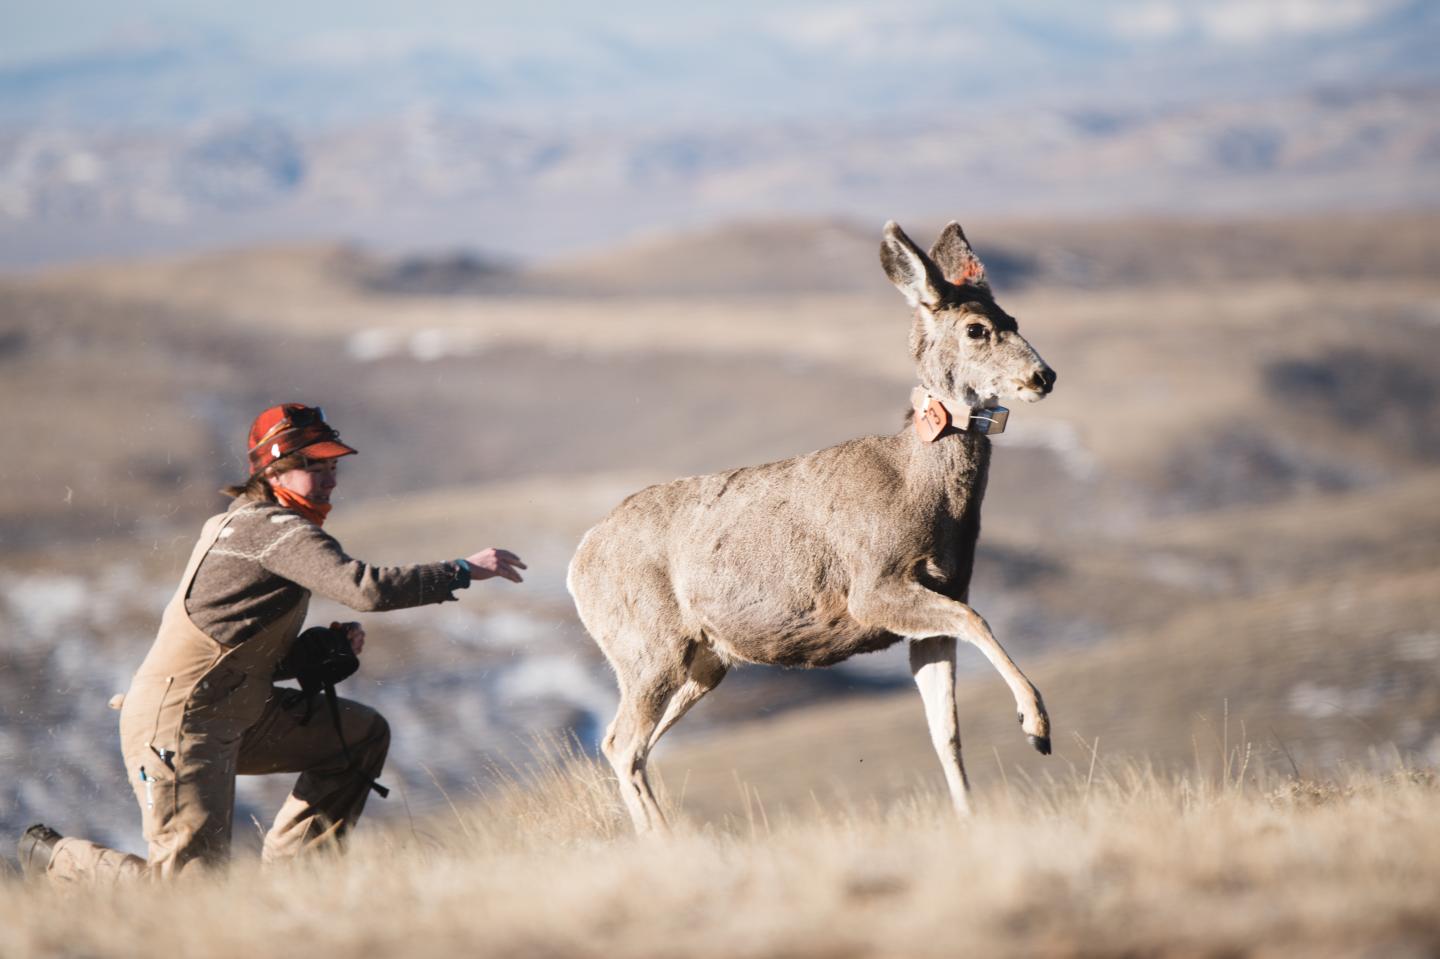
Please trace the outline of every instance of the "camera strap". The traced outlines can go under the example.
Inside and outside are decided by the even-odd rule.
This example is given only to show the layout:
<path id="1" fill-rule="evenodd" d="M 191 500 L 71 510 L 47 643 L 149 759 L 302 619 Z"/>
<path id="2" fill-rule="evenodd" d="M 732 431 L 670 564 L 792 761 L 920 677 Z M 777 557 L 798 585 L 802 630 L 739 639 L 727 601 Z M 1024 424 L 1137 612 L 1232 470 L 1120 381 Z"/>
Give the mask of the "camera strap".
<path id="1" fill-rule="evenodd" d="M 351 756 L 342 728 L 339 710 L 337 693 L 333 682 L 327 681 L 322 686 L 335 730 L 341 745 L 343 755 L 347 765 L 350 769 L 366 779 L 368 787 L 374 791 L 382 798 L 388 798 L 390 790 L 375 779 L 361 773 Z"/>

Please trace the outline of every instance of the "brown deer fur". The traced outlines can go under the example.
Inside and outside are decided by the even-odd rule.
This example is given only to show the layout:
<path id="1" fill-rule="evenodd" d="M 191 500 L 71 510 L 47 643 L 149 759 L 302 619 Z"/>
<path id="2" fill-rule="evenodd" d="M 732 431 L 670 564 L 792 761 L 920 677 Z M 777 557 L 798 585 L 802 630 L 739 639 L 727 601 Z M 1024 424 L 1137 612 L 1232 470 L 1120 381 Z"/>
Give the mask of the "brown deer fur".
<path id="1" fill-rule="evenodd" d="M 629 497 L 584 537 L 570 566 L 568 583 L 580 617 L 615 669 L 622 701 L 602 745 L 619 778 L 622 795 L 638 831 L 664 827 L 665 820 L 646 778 L 646 757 L 664 732 L 722 680 L 732 662 L 825 667 L 906 639 L 928 722 L 957 812 L 969 812 L 955 708 L 954 665 L 957 636 L 979 648 L 1012 689 L 1024 730 L 1041 753 L 1049 752 L 1049 721 L 1039 694 L 998 644 L 986 623 L 967 603 L 990 455 L 990 439 L 973 431 L 952 431 L 926 444 L 908 424 L 895 435 L 864 437 L 788 460 L 653 486 Z M 949 224 L 927 257 L 892 221 L 884 230 L 881 265 L 916 311 L 910 341 L 920 385 L 945 402 L 962 428 L 970 411 L 1009 396 L 1032 402 L 1048 394 L 1056 378 L 993 299 L 982 267 L 957 223 Z"/>

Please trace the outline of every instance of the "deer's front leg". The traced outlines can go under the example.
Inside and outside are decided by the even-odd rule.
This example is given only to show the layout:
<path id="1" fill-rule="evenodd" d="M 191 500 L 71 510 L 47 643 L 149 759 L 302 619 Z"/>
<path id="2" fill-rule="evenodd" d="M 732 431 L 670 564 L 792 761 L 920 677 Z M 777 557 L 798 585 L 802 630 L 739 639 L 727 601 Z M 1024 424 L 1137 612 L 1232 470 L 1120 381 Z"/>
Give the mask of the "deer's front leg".
<path id="1" fill-rule="evenodd" d="M 969 786 L 963 765 L 955 695 L 955 661 L 956 641 L 953 636 L 912 639 L 910 649 L 911 670 L 923 701 L 927 723 L 933 744 L 943 769 L 954 807 L 959 815 L 968 816 L 970 812 L 968 793 Z"/>
<path id="2" fill-rule="evenodd" d="M 1021 725 L 1031 744 L 1040 752 L 1048 755 L 1051 750 L 1049 719 L 1039 692 L 999 644 L 985 620 L 969 606 L 928 589 L 913 581 L 886 582 L 851 592 L 850 613 L 858 622 L 912 638 L 954 636 L 977 647 L 1007 683 L 1015 699 Z"/>

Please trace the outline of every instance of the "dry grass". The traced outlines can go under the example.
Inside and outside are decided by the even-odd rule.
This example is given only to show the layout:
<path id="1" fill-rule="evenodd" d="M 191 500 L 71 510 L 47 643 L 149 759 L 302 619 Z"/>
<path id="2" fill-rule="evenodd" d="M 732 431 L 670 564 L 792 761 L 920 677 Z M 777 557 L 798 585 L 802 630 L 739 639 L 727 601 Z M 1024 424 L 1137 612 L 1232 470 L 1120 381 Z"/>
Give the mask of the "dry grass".
<path id="1" fill-rule="evenodd" d="M 526 786 L 514 782 L 478 805 L 426 823 L 360 834 L 349 855 L 268 870 L 240 862 L 226 874 L 165 886 L 55 890 L 9 880 L 0 885 L 0 955 L 142 956 L 161 948 L 186 957 L 252 954 L 640 956 L 762 956 L 1431 955 L 1439 948 L 1440 792 L 1431 776 L 1413 771 L 1324 782 L 1281 779 L 1252 767 L 1238 748 L 1221 776 L 1165 777 L 1136 762 L 1100 762 L 1062 782 L 1012 783 L 985 796 L 979 817 L 957 824 L 935 796 L 917 795 L 889 808 L 820 809 L 780 818 L 752 805 L 749 815 L 681 830 L 671 839 L 634 840 L 623 825 L 609 777 L 582 760 L 552 764 Z"/>

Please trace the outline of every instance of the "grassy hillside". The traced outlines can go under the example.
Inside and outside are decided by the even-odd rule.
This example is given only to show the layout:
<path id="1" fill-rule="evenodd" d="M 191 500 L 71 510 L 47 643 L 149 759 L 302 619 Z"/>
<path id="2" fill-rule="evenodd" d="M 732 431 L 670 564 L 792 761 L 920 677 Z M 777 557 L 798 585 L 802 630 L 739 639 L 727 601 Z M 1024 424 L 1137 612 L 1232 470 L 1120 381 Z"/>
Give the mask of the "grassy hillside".
<path id="1" fill-rule="evenodd" d="M 653 841 L 624 836 L 605 779 L 584 764 L 553 769 L 530 788 L 501 790 L 486 804 L 404 827 L 360 833 L 351 855 L 266 870 L 245 862 L 224 875 L 164 886 L 45 888 L 0 878 L 0 952 L 15 958 L 55 955 L 149 956 L 162 932 L 168 948 L 201 959 L 272 951 L 367 956 L 460 954 L 568 956 L 1043 956 L 1428 955 L 1439 949 L 1440 852 L 1433 827 L 1440 795 L 1430 775 L 1412 772 L 1326 783 L 1274 776 L 1238 763 L 1227 776 L 1165 777 L 1134 764 L 1088 766 L 1054 784 L 1012 783 L 978 819 L 957 824 L 933 797 L 918 794 L 884 814 L 862 806 L 815 808 L 787 817 L 752 802 L 748 815 Z"/>

